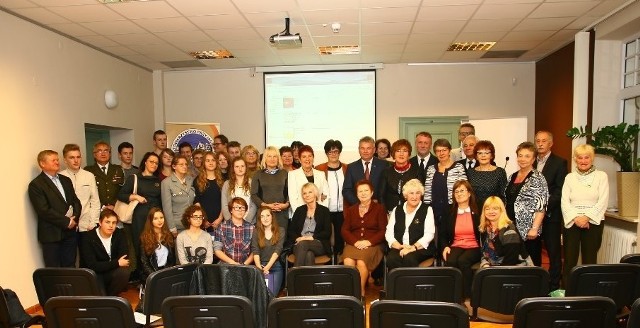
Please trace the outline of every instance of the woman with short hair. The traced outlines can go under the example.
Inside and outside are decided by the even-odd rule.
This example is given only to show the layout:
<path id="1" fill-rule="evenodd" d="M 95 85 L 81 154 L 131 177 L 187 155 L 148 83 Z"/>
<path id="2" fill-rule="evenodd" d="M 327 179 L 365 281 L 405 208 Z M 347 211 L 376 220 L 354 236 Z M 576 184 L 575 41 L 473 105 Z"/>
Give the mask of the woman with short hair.
<path id="1" fill-rule="evenodd" d="M 248 207 L 248 203 L 244 198 L 238 197 L 234 197 L 227 205 L 228 209 L 231 213 L 231 219 L 224 221 L 214 232 L 213 241 L 214 252 L 221 262 L 234 265 L 241 264 L 248 265 L 253 263 L 253 258 L 251 255 L 251 242 L 254 229 L 254 225 L 245 220 L 245 213 Z"/>
<path id="2" fill-rule="evenodd" d="M 434 221 L 433 209 L 428 205 L 422 202 L 424 191 L 424 187 L 418 179 L 413 179 L 405 183 L 402 190 L 404 197 L 406 201 L 401 205 L 396 206 L 392 211 L 386 228 L 385 237 L 390 248 L 386 258 L 387 268 L 390 270 L 399 267 L 418 267 L 421 262 L 433 257 L 434 253 L 434 245 L 433 243 L 436 231 Z"/>
<path id="3" fill-rule="evenodd" d="M 290 208 L 290 213 L 292 216 L 298 206 L 302 206 L 305 202 L 300 192 L 301 188 L 308 183 L 313 183 L 319 191 L 319 198 L 318 202 L 325 207 L 327 207 L 329 202 L 328 197 L 329 193 L 328 188 L 328 184 L 324 172 L 314 169 L 313 165 L 314 159 L 314 149 L 308 145 L 300 146 L 299 155 L 301 167 L 288 173 L 288 189 Z"/>
<path id="4" fill-rule="evenodd" d="M 505 189 L 508 183 L 507 178 L 506 171 L 502 168 L 492 164 L 495 159 L 495 148 L 491 141 L 481 140 L 476 143 L 474 150 L 475 158 L 478 164 L 475 168 L 467 170 L 467 177 L 474 191 L 478 208 L 482 207 L 486 199 L 490 196 L 495 196 L 500 197 L 504 202 L 505 198 Z"/>
<path id="5" fill-rule="evenodd" d="M 291 147 L 286 146 L 282 146 L 279 150 L 280 156 L 281 156 L 283 165 L 282 166 L 283 169 L 288 172 L 292 171 L 296 169 L 293 165 L 294 162 L 293 157 L 293 151 Z"/>
<path id="6" fill-rule="evenodd" d="M 161 182 L 161 189 L 162 207 L 166 217 L 169 228 L 175 237 L 181 231 L 188 227 L 183 226 L 182 216 L 185 210 L 194 203 L 195 195 L 195 190 L 193 186 L 193 177 L 188 174 L 189 168 L 189 163 L 186 157 L 178 154 L 174 158 L 172 164 L 173 174 Z"/>
<path id="7" fill-rule="evenodd" d="M 423 170 L 418 166 L 412 165 L 409 159 L 412 149 L 411 143 L 406 139 L 399 139 L 392 144 L 391 149 L 391 154 L 394 161 L 393 164 L 385 168 L 382 174 L 381 190 L 378 192 L 382 197 L 386 210 L 389 212 L 398 205 L 401 205 L 404 200 L 402 193 L 402 189 L 405 183 L 413 179 L 417 179 L 423 182 Z"/>
<path id="8" fill-rule="evenodd" d="M 340 161 L 340 157 L 343 147 L 342 143 L 338 140 L 331 139 L 325 142 L 324 149 L 328 161 L 317 166 L 317 170 L 324 172 L 328 187 L 328 202 L 327 206 L 330 211 L 331 219 L 335 233 L 334 234 L 334 253 L 339 254 L 343 253 L 344 241 L 340 233 L 344 218 L 344 200 L 342 193 L 347 167 L 348 166 Z"/>
<path id="9" fill-rule="evenodd" d="M 187 228 L 179 233 L 176 239 L 176 252 L 179 264 L 195 263 L 200 264 L 213 264 L 213 245 L 211 236 L 203 230 L 206 219 L 206 214 L 199 205 L 190 205 L 184 212 L 182 218 L 182 225 Z"/>
<path id="10" fill-rule="evenodd" d="M 601 245 L 604 220 L 604 216 L 608 203 L 609 189 L 608 178 L 606 173 L 597 169 L 593 164 L 595 153 L 593 146 L 584 144 L 577 146 L 574 151 L 574 160 L 577 169 L 566 176 L 562 190 L 561 205 L 564 221 L 564 229 L 563 233 L 565 262 L 564 263 L 564 280 L 566 284 L 571 269 L 577 264 L 579 254 L 582 258 L 582 264 L 597 264 L 597 253 Z"/>
<path id="11" fill-rule="evenodd" d="M 382 138 L 375 141 L 375 156 L 380 159 L 389 160 L 392 158 L 393 154 L 391 150 L 392 146 L 389 140 L 385 138 Z"/>
<path id="12" fill-rule="evenodd" d="M 172 163 L 175 156 L 175 154 L 170 148 L 166 148 L 161 151 L 159 155 L 160 163 L 159 169 L 156 171 L 156 175 L 157 175 L 160 181 L 162 181 L 166 178 L 172 175 L 173 171 L 172 167 Z"/>

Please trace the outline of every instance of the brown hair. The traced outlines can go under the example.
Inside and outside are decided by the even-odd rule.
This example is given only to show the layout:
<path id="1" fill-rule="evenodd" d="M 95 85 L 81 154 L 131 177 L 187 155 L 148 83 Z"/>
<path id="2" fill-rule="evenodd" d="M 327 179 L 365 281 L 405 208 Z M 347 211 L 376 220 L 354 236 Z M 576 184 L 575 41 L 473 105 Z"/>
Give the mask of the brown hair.
<path id="1" fill-rule="evenodd" d="M 197 211 L 201 211 L 203 217 L 200 228 L 203 228 L 207 219 L 205 211 L 198 205 L 192 205 L 188 207 L 187 208 L 183 214 L 181 221 L 185 229 L 188 229 L 191 225 L 189 220 L 193 214 Z"/>
<path id="2" fill-rule="evenodd" d="M 517 154 L 522 150 L 528 150 L 532 152 L 533 152 L 534 158 L 537 157 L 538 154 L 536 146 L 531 142 L 527 141 L 526 141 L 519 144 L 516 150 L 516 154 Z"/>
<path id="3" fill-rule="evenodd" d="M 394 156 L 395 152 L 402 148 L 403 147 L 407 148 L 408 152 L 411 153 L 412 151 L 412 147 L 410 143 L 407 139 L 400 139 L 395 141 L 392 145 L 390 149 L 390 155 L 392 158 L 396 158 Z"/>
<path id="4" fill-rule="evenodd" d="M 477 154 L 479 150 L 489 150 L 491 153 L 491 160 L 495 160 L 495 147 L 492 143 L 491 141 L 485 140 L 481 140 L 476 143 L 476 144 L 474 148 L 474 154 L 477 159 Z"/>
<path id="5" fill-rule="evenodd" d="M 161 208 L 154 207 L 150 209 L 150 210 L 147 216 L 143 230 L 140 236 L 140 241 L 142 248 L 143 252 L 147 255 L 151 255 L 158 247 L 161 244 L 168 248 L 172 248 L 174 245 L 174 239 L 173 235 L 170 231 L 166 219 L 161 229 L 161 235 L 159 239 L 157 237 L 153 225 L 153 221 L 155 214 L 159 212 L 164 214 Z"/>
<path id="6" fill-rule="evenodd" d="M 256 221 L 255 232 L 253 233 L 257 233 L 258 243 L 259 247 L 262 248 L 266 246 L 265 228 L 260 219 L 260 214 L 267 209 L 272 216 L 272 222 L 271 227 L 272 237 L 270 241 L 270 245 L 276 245 L 280 239 L 285 236 L 280 236 L 279 227 L 276 219 L 272 211 L 269 207 L 265 206 L 261 206 L 258 212 L 258 217 Z"/>
<path id="7" fill-rule="evenodd" d="M 477 214 L 478 212 L 476 198 L 473 188 L 470 183 L 466 180 L 459 180 L 454 183 L 452 190 L 452 193 L 461 186 L 464 186 L 470 194 L 469 202 L 469 206 L 473 214 Z M 454 196 L 453 199 L 453 206 L 451 206 L 451 213 L 453 214 L 457 213 L 458 209 L 458 204 Z"/>
<path id="8" fill-rule="evenodd" d="M 199 169 L 199 173 L 196 179 L 196 186 L 199 192 L 204 192 L 208 188 L 209 184 L 209 180 L 207 179 L 207 175 L 204 163 L 206 160 L 207 156 L 212 156 L 216 165 L 214 171 L 214 175 L 217 185 L 221 188 L 223 183 L 224 183 L 220 169 L 218 165 L 216 156 L 212 151 L 204 152 L 203 161 L 203 165 Z"/>
<path id="9" fill-rule="evenodd" d="M 241 157 L 235 157 L 231 162 L 227 170 L 229 173 L 229 182 L 228 195 L 232 196 L 236 186 L 237 181 L 237 177 L 235 173 L 234 166 L 236 162 L 241 161 L 245 162 L 245 169 L 246 167 L 246 161 Z M 250 194 L 251 192 L 250 184 L 250 180 L 251 180 L 246 171 L 245 170 L 245 174 L 243 178 L 243 182 L 241 186 L 240 186 L 245 193 Z"/>

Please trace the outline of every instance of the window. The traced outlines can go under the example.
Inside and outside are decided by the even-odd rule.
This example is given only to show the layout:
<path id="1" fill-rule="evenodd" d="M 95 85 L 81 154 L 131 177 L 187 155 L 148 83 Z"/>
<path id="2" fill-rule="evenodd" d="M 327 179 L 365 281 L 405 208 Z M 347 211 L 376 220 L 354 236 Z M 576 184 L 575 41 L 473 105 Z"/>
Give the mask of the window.
<path id="1" fill-rule="evenodd" d="M 640 38 L 631 41 L 625 44 L 625 53 L 624 76 L 624 87 L 627 88 L 635 86 L 640 84 Z"/>

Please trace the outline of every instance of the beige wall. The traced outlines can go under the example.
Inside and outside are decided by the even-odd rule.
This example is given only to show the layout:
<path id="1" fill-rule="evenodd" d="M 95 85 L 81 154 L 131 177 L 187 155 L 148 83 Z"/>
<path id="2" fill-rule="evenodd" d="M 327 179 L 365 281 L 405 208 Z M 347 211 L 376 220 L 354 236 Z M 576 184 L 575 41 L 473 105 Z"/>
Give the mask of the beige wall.
<path id="1" fill-rule="evenodd" d="M 439 116 L 468 116 L 473 119 L 508 117 L 529 117 L 528 135 L 533 136 L 535 83 L 535 63 L 493 63 L 488 64 L 453 64 L 414 66 L 403 64 L 389 64 L 377 72 L 377 138 L 385 137 L 394 140 L 398 137 L 398 117 Z M 163 76 L 164 89 L 164 114 L 167 122 L 220 122 L 222 133 L 245 144 L 264 145 L 264 127 L 262 74 L 251 75 L 250 69 L 165 72 Z M 160 112 L 163 108 L 155 108 Z"/>
<path id="2" fill-rule="evenodd" d="M 90 123 L 132 129 L 130 133 L 115 133 L 113 140 L 122 140 L 124 134 L 136 145 L 137 159 L 141 158 L 142 152 L 151 149 L 151 136 L 154 125 L 152 73 L 123 62 L 32 24 L 0 11 L 0 42 L 3 46 L 0 52 L 0 116 L 3 126 L 0 130 L 0 138 L 5 156 L 0 163 L 0 171 L 4 173 L 2 198 L 3 228 L 0 234 L 0 286 L 15 289 L 25 306 L 35 305 L 37 301 L 31 277 L 33 270 L 43 265 L 40 251 L 36 236 L 36 220 L 27 196 L 27 184 L 40 172 L 35 159 L 38 152 L 44 149 L 52 149 L 60 152 L 65 143 L 78 143 L 84 150 L 84 123 Z M 104 105 L 104 92 L 107 88 L 114 90 L 119 94 L 120 105 L 115 110 L 108 110 Z"/>

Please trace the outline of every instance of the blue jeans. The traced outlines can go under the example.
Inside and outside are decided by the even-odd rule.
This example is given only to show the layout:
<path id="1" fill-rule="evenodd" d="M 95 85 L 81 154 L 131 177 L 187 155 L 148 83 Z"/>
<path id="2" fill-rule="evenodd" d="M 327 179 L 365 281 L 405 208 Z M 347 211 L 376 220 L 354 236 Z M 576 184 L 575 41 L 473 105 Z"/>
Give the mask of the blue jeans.
<path id="1" fill-rule="evenodd" d="M 276 261 L 273 265 L 269 271 L 270 275 L 270 279 L 272 280 L 268 285 L 269 289 L 274 296 L 278 295 L 282 285 L 284 274 L 284 269 L 279 261 Z M 266 265 L 269 261 L 261 261 L 262 266 Z"/>

